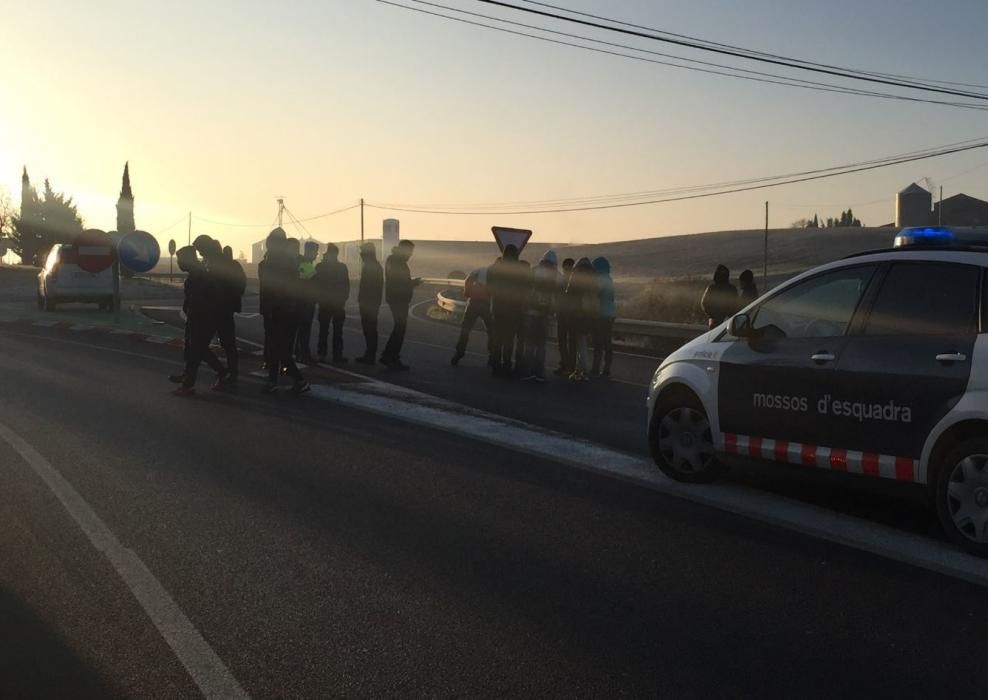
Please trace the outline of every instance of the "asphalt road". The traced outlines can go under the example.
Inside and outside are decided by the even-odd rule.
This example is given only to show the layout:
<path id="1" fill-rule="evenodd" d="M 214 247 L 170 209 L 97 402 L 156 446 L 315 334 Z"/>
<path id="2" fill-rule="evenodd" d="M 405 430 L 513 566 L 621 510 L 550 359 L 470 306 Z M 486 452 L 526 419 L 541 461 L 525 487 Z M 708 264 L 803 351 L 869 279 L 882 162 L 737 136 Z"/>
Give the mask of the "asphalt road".
<path id="1" fill-rule="evenodd" d="M 693 697 L 784 696 L 981 697 L 984 691 L 971 655 L 980 646 L 988 603 L 981 588 L 498 448 L 288 394 L 263 398 L 248 384 L 237 397 L 204 393 L 193 399 L 174 399 L 163 376 L 177 366 L 177 350 L 51 328 L 0 328 L 0 354 L 4 365 L 0 428 L 19 437 L 57 470 L 127 550 L 140 559 L 245 691 L 256 697 L 398 696 L 541 697 Z M 129 588 L 24 458 L 0 439 L 0 696 L 195 697 L 197 687 Z"/>
<path id="2" fill-rule="evenodd" d="M 347 371 L 381 379 L 466 405 L 642 456 L 647 456 L 646 429 L 647 419 L 646 400 L 647 386 L 661 359 L 634 353 L 616 352 L 612 377 L 578 385 L 552 375 L 544 385 L 492 377 L 486 365 L 486 335 L 478 322 L 471 337 L 467 355 L 455 369 L 448 363 L 460 332 L 457 326 L 429 319 L 425 315 L 437 289 L 423 286 L 416 293 L 402 357 L 413 368 L 407 372 L 394 372 L 382 366 L 369 367 L 351 362 L 345 367 Z M 821 470 L 766 464 L 753 468 L 740 464 L 731 474 L 730 479 L 794 499 L 942 540 L 939 526 L 922 487 L 860 477 L 856 478 Z M 257 343 L 263 343 L 263 323 L 257 312 L 257 296 L 249 296 L 243 301 L 247 317 L 238 320 L 238 336 Z M 357 308 L 351 303 L 345 327 L 344 354 L 352 358 L 365 352 Z M 382 349 L 392 325 L 389 309 L 382 307 L 379 323 Z M 557 366 L 558 348 L 550 342 L 547 353 L 547 368 Z M 317 326 L 313 325 L 313 350 Z"/>

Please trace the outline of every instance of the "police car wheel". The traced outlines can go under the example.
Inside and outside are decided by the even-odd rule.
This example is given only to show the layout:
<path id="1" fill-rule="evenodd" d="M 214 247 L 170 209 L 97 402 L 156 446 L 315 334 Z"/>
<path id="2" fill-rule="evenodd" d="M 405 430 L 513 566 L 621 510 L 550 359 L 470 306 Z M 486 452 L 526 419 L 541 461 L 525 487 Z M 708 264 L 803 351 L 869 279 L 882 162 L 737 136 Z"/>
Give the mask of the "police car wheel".
<path id="1" fill-rule="evenodd" d="M 944 530 L 955 542 L 976 555 L 988 557 L 988 438 L 972 438 L 959 444 L 949 452 L 939 467 L 936 479 L 936 503 L 938 515 Z"/>
<path id="2" fill-rule="evenodd" d="M 663 473 L 677 481 L 693 483 L 707 483 L 715 480 L 723 473 L 723 467 L 715 456 L 710 422 L 699 400 L 691 393 L 684 391 L 674 393 L 661 399 L 655 409 L 651 434 L 651 449 L 654 461 Z"/>

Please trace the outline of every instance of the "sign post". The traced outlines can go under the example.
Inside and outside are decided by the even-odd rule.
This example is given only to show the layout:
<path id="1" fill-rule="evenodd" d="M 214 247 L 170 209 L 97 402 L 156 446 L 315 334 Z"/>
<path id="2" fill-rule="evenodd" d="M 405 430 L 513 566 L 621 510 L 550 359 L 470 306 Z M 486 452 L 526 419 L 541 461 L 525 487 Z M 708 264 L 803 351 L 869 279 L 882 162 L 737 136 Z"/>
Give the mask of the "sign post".
<path id="1" fill-rule="evenodd" d="M 172 283 L 173 281 L 173 257 L 176 251 L 176 242 L 174 239 L 170 239 L 168 245 L 168 251 L 170 259 L 169 262 L 169 282 Z"/>
<path id="2" fill-rule="evenodd" d="M 520 253 L 523 249 L 532 235 L 532 230 L 493 226 L 492 232 L 499 248 L 502 253 L 507 245 L 514 245 Z"/>

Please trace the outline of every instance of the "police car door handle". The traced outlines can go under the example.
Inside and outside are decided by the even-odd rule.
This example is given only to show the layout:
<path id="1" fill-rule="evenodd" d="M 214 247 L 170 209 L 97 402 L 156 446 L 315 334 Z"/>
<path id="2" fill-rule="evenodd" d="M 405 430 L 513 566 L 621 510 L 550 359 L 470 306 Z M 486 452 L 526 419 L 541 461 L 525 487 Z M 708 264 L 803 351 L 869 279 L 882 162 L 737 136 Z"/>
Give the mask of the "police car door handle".
<path id="1" fill-rule="evenodd" d="M 954 353 L 945 353 L 936 355 L 936 361 L 945 363 L 960 362 L 964 362 L 967 358 L 965 354 L 953 352 Z"/>
<path id="2" fill-rule="evenodd" d="M 811 355 L 810 359 L 814 362 L 821 364 L 828 362 L 831 362 L 835 360 L 835 355 L 831 353 L 825 352 L 819 352 Z"/>

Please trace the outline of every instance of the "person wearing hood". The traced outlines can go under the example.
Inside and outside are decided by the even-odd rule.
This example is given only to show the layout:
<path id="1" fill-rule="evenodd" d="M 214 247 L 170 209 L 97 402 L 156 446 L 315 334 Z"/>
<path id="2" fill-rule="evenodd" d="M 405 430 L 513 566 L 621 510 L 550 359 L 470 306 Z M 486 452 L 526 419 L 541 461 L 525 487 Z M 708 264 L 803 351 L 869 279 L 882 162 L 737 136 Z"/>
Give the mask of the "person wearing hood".
<path id="1" fill-rule="evenodd" d="M 467 305 L 462 322 L 459 338 L 450 364 L 456 367 L 465 354 L 470 334 L 478 319 L 483 320 L 487 338 L 488 356 L 488 364 L 492 366 L 494 362 L 494 327 L 491 310 L 490 292 L 488 282 L 488 268 L 479 268 L 468 275 L 464 283 L 464 295 Z"/>
<path id="2" fill-rule="evenodd" d="M 739 275 L 739 305 L 743 307 L 756 300 L 759 295 L 757 287 L 754 281 L 754 274 L 750 269 L 746 269 Z"/>
<path id="3" fill-rule="evenodd" d="M 730 282 L 730 270 L 720 263 L 715 270 L 713 281 L 706 289 L 701 300 L 701 309 L 708 318 L 708 327 L 713 328 L 723 323 L 726 318 L 736 312 L 738 303 L 737 289 Z"/>
<path id="4" fill-rule="evenodd" d="M 614 284 L 609 261 L 603 257 L 597 257 L 591 262 L 597 276 L 599 307 L 599 314 L 594 324 L 593 341 L 594 347 L 592 371 L 593 376 L 610 376 L 613 359 L 612 334 L 617 312 L 616 308 Z"/>
<path id="5" fill-rule="evenodd" d="M 218 377 L 213 389 L 220 390 L 230 374 L 209 347 L 215 332 L 215 311 L 219 301 L 220 291 L 214 277 L 210 275 L 197 257 L 195 247 L 185 246 L 176 252 L 179 269 L 187 273 L 184 288 L 183 310 L 186 316 L 185 371 L 180 375 L 174 375 L 168 378 L 179 385 L 173 392 L 176 396 L 184 397 L 194 395 L 199 365 L 205 360 L 216 372 Z"/>
<path id="6" fill-rule="evenodd" d="M 214 311 L 216 333 L 227 360 L 229 373 L 225 386 L 227 390 L 236 390 L 239 373 L 239 361 L 236 337 L 235 314 L 241 311 L 242 305 L 241 299 L 246 287 L 246 277 L 240 264 L 225 255 L 219 241 L 211 238 L 203 241 L 201 236 L 197 241 L 208 273 L 213 279 L 218 295 Z"/>
<path id="7" fill-rule="evenodd" d="M 512 357 L 521 328 L 528 292 L 530 269 L 518 259 L 519 251 L 516 246 L 510 244 L 505 246 L 501 257 L 489 267 L 488 278 L 492 301 L 492 313 L 494 321 L 495 342 L 492 369 L 494 376 L 512 377 Z M 520 358 L 516 356 L 516 365 Z"/>
<path id="8" fill-rule="evenodd" d="M 296 364 L 293 355 L 298 317 L 299 281 L 299 266 L 298 243 L 293 239 L 272 239 L 269 236 L 265 270 L 266 285 L 269 285 L 268 308 L 271 325 L 271 348 L 268 364 L 268 380 L 265 390 L 269 394 L 276 390 L 281 369 L 292 378 L 294 390 L 299 393 L 309 392 L 310 388 Z"/>
<path id="9" fill-rule="evenodd" d="M 597 276 L 590 260 L 584 256 L 576 263 L 565 293 L 566 304 L 570 315 L 569 322 L 572 336 L 569 364 L 575 368 L 568 378 L 573 381 L 588 381 L 591 362 L 588 339 L 594 328 L 600 312 L 599 287 Z"/>
<path id="10" fill-rule="evenodd" d="M 274 291 L 267 276 L 267 265 L 270 252 L 277 247 L 278 243 L 287 239 L 285 231 L 280 227 L 276 227 L 269 234 L 265 242 L 265 256 L 258 264 L 259 302 L 259 311 L 263 320 L 264 338 L 263 356 L 264 360 L 264 367 L 265 371 L 272 362 L 271 356 L 273 352 L 274 344 L 272 336 L 273 324 L 271 318 L 271 301 Z"/>
<path id="11" fill-rule="evenodd" d="M 559 364 L 553 374 L 566 377 L 573 371 L 573 367 L 568 364 L 571 356 L 571 333 L 569 325 L 569 311 L 565 291 L 569 283 L 575 264 L 574 258 L 565 258 L 562 263 L 558 289 L 556 314 L 557 342 L 559 358 Z"/>
<path id="12" fill-rule="evenodd" d="M 386 261 L 385 272 L 385 300 L 391 311 L 394 322 L 393 329 L 380 359 L 381 363 L 392 369 L 401 370 L 410 369 L 401 361 L 400 356 L 406 331 L 410 303 L 415 289 L 421 282 L 421 278 L 411 278 L 408 262 L 414 251 L 414 243 L 409 240 L 401 240 Z"/>
<path id="13" fill-rule="evenodd" d="M 356 359 L 357 363 L 372 365 L 377 362 L 378 332 L 378 318 L 384 290 L 384 274 L 383 269 L 376 257 L 376 250 L 373 243 L 368 242 L 361 245 L 360 252 L 362 267 L 358 290 L 358 304 L 362 329 L 365 341 L 365 353 Z"/>
<path id="14" fill-rule="evenodd" d="M 345 308 L 350 292 L 350 284 L 348 268 L 345 264 L 339 261 L 339 248 L 330 242 L 326 247 L 323 259 L 316 267 L 313 281 L 315 287 L 318 305 L 318 323 L 317 355 L 320 362 L 326 362 L 329 328 L 331 323 L 333 328 L 332 343 L 332 360 L 334 364 L 344 364 L 348 361 L 343 355 L 343 329 L 346 317 Z"/>
<path id="15" fill-rule="evenodd" d="M 556 305 L 559 285 L 557 268 L 558 256 L 553 250 L 548 250 L 533 271 L 531 286 L 524 322 L 524 355 L 523 363 L 527 375 L 525 381 L 545 382 L 545 361 L 546 343 L 549 321 Z"/>

